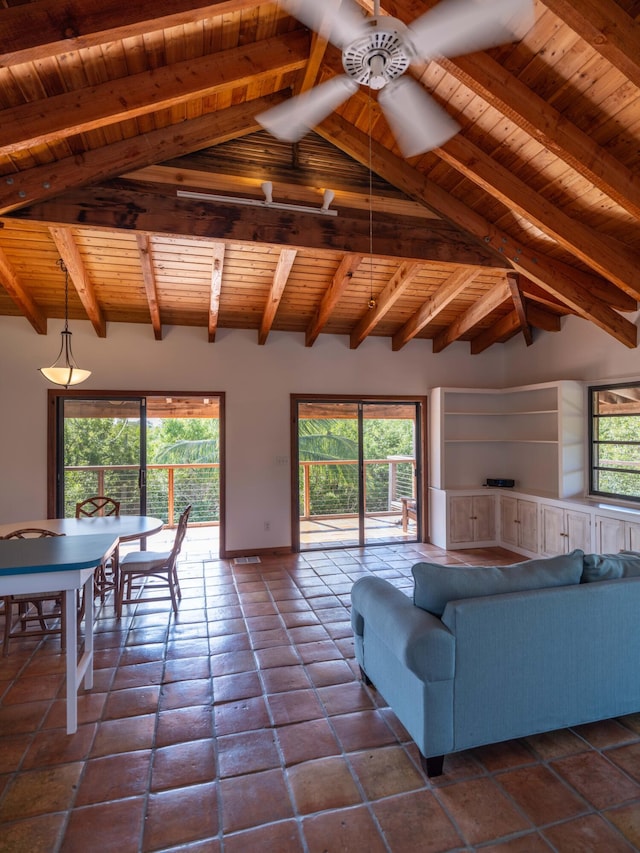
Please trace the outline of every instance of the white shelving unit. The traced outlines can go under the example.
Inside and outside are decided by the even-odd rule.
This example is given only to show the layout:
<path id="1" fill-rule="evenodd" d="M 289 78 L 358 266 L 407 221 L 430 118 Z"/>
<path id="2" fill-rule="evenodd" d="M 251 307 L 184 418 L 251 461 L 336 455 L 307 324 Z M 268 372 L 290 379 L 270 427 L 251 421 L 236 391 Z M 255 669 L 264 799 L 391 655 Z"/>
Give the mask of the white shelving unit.
<path id="1" fill-rule="evenodd" d="M 451 500 L 457 495 L 486 494 L 485 483 L 488 478 L 513 479 L 518 492 L 554 499 L 583 496 L 585 480 L 585 436 L 586 422 L 583 387 L 579 382 L 563 381 L 502 389 L 434 388 L 429 397 L 430 425 L 430 525 L 432 542 L 443 547 L 452 547 L 456 540 L 451 530 L 452 508 Z"/>

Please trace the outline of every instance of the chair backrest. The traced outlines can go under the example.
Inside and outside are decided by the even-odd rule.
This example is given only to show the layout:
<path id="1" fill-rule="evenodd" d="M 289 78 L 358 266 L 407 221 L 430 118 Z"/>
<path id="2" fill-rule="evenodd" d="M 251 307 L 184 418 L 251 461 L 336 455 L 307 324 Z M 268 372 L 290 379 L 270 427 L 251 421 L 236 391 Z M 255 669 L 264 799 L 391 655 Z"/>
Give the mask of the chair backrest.
<path id="1" fill-rule="evenodd" d="M 171 555 L 169 561 L 171 565 L 175 565 L 175 563 L 182 547 L 183 541 L 186 533 L 189 515 L 192 508 L 192 506 L 188 505 L 180 516 L 176 532 L 176 535 L 172 549 Z"/>
<path id="2" fill-rule="evenodd" d="M 120 502 L 109 497 L 105 496 L 93 496 L 76 504 L 76 518 L 84 517 L 103 516 L 120 516 Z"/>
<path id="3" fill-rule="evenodd" d="M 65 534 L 41 528 L 20 528 L 22 529 L 17 529 L 1 537 L 3 539 L 15 539 L 38 538 L 64 536 Z"/>

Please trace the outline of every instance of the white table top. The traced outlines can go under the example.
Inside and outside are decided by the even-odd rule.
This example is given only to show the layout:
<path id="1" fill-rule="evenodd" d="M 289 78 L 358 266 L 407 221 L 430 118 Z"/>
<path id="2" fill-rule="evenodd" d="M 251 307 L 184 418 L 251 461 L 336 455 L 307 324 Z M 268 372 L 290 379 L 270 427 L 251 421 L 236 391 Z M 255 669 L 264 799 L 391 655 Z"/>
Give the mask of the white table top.
<path id="1" fill-rule="evenodd" d="M 92 517 L 87 518 L 41 519 L 0 524 L 0 536 L 4 536 L 13 531 L 24 528 L 41 528 L 71 536 L 90 534 L 106 534 L 117 537 L 122 541 L 134 539 L 159 532 L 165 524 L 161 519 L 147 516 L 127 515 L 118 516 Z"/>

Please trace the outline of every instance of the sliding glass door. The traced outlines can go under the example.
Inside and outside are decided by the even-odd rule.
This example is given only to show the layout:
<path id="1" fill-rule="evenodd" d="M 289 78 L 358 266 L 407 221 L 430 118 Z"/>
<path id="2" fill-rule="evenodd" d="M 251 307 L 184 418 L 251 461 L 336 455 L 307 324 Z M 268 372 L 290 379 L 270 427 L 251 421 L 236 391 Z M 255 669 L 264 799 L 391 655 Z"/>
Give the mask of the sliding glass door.
<path id="1" fill-rule="evenodd" d="M 421 494 L 422 403 L 417 400 L 408 401 L 323 398 L 308 398 L 293 396 L 292 402 L 295 431 L 294 454 L 294 492 L 298 499 L 293 521 L 295 550 L 358 546 L 420 540 L 421 534 L 422 501 Z"/>

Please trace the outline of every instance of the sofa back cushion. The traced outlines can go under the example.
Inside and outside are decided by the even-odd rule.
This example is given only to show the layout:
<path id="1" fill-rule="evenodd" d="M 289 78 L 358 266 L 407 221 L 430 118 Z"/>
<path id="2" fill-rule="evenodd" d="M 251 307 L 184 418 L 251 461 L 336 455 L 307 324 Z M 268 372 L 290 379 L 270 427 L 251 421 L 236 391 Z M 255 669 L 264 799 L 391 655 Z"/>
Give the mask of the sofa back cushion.
<path id="1" fill-rule="evenodd" d="M 559 586 L 565 586 L 579 583 L 583 572 L 583 551 L 578 549 L 568 554 L 547 558 L 533 559 L 506 566 L 476 567 L 462 567 L 423 562 L 415 564 L 412 568 L 414 580 L 414 605 L 441 617 L 448 601 Z"/>
<path id="2" fill-rule="evenodd" d="M 581 582 L 593 582 L 640 576 L 640 552 L 622 552 L 615 554 L 584 554 L 584 567 Z"/>

